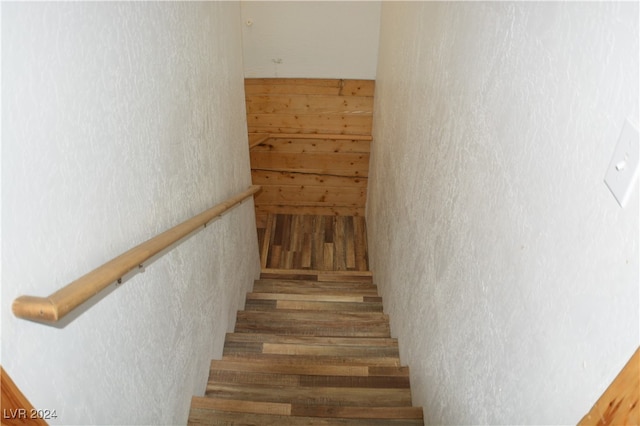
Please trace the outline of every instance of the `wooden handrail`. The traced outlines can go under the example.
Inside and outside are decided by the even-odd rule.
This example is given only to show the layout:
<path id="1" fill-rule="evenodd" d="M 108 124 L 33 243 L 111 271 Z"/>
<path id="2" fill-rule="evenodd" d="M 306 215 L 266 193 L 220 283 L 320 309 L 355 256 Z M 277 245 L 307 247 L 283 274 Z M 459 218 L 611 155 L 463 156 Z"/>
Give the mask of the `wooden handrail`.
<path id="1" fill-rule="evenodd" d="M 49 323 L 56 323 L 76 308 L 134 270 L 142 268 L 145 262 L 162 252 L 198 229 L 260 190 L 260 186 L 254 185 L 246 190 L 160 234 L 118 256 L 55 292 L 47 297 L 27 296 L 21 296 L 15 299 L 12 306 L 13 314 L 20 318 Z"/>

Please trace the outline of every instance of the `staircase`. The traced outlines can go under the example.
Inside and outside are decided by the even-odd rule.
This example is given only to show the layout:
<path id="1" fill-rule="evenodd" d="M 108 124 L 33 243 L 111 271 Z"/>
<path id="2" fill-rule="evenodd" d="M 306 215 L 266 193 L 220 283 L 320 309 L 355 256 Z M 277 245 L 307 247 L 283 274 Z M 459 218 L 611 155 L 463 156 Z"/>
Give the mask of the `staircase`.
<path id="1" fill-rule="evenodd" d="M 381 300 L 369 272 L 347 272 L 308 271 L 305 275 L 264 273 L 247 296 L 245 310 L 238 312 L 235 332 L 227 333 L 222 360 L 212 360 L 205 397 L 193 397 L 188 423 L 195 425 L 423 425 L 422 408 L 412 407 L 408 368 L 400 365 L 397 339 L 390 338 L 388 317 L 383 313 Z"/>
<path id="2" fill-rule="evenodd" d="M 374 81 L 332 79 L 246 79 L 245 84 L 248 129 L 253 183 L 262 187 L 255 200 L 262 273 L 246 299 L 245 310 L 238 312 L 235 331 L 226 335 L 222 360 L 212 360 L 205 397 L 193 397 L 188 423 L 192 425 L 424 425 L 422 408 L 412 407 L 408 368 L 400 365 L 397 340 L 390 337 L 389 322 L 368 268 L 366 229 L 364 218 L 373 108 Z"/>

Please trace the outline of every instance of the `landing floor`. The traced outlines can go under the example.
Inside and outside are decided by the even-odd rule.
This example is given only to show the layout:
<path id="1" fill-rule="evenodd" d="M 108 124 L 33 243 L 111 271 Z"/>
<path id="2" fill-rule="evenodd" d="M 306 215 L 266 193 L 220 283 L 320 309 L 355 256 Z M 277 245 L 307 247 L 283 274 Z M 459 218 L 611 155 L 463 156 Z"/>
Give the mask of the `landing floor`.
<path id="1" fill-rule="evenodd" d="M 364 218 L 357 216 L 321 216 L 305 215 L 273 214 L 268 217 L 264 228 L 258 228 L 258 234 L 261 253 L 261 268 L 330 271 L 368 271 L 368 264 L 366 226 Z"/>

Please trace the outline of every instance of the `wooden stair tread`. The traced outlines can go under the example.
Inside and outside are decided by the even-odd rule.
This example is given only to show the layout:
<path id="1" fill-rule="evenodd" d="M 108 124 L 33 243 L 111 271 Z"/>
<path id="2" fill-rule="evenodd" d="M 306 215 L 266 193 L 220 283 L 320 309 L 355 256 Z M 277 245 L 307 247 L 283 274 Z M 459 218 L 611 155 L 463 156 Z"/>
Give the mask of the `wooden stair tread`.
<path id="1" fill-rule="evenodd" d="M 400 361 L 398 357 L 374 357 L 334 356 L 328 355 L 324 356 L 318 355 L 290 355 L 280 354 L 246 353 L 236 354 L 232 353 L 223 355 L 222 360 L 237 361 L 242 360 L 248 362 L 254 362 L 259 361 L 288 363 L 292 365 L 304 365 L 327 364 L 332 365 L 355 366 L 395 367 L 401 366 Z"/>
<path id="2" fill-rule="evenodd" d="M 328 282 L 351 282 L 372 283 L 372 273 L 369 271 L 334 271 L 314 270 L 300 269 L 302 270 L 286 269 L 275 269 L 263 268 L 260 277 L 262 279 L 303 280 L 307 281 Z"/>
<path id="3" fill-rule="evenodd" d="M 225 383 L 230 384 L 235 384 L 283 386 L 328 387 L 377 388 L 389 388 L 408 389 L 410 386 L 408 376 L 365 376 L 325 375 L 314 375 L 278 373 L 250 372 L 212 369 L 210 373 L 209 378 L 209 383 L 213 385 Z"/>
<path id="4" fill-rule="evenodd" d="M 358 336 L 365 337 L 390 337 L 389 325 L 383 321 L 363 320 L 355 322 L 351 321 L 348 327 L 343 326 L 335 322 L 319 321 L 299 321 L 294 328 L 291 323 L 293 321 L 284 319 L 280 321 L 271 321 L 267 323 L 260 323 L 258 320 L 254 321 L 237 321 L 235 331 L 249 333 L 256 332 L 260 333 L 267 332 L 303 336 L 324 336 L 329 337 L 333 336 L 338 337 Z"/>
<path id="5" fill-rule="evenodd" d="M 301 294 L 303 293 L 260 293 L 252 292 L 247 294 L 247 300 L 276 300 L 320 302 L 336 302 L 367 303 L 381 303 L 381 298 L 373 295 L 359 294 L 333 293 Z"/>
<path id="6" fill-rule="evenodd" d="M 244 384 L 214 383 L 208 382 L 206 388 L 205 395 L 226 399 L 239 399 L 264 402 L 289 402 L 293 404 L 308 405 L 366 406 L 390 407 L 405 406 L 411 406 L 411 397 L 409 389 L 388 388 L 320 387 L 271 385 L 265 384 Z"/>
<path id="7" fill-rule="evenodd" d="M 356 338 L 344 337 L 326 337 L 281 335 L 258 333 L 228 333 L 225 341 L 223 355 L 250 353 L 282 355 L 304 355 L 354 357 L 399 357 L 397 340 L 389 338 L 370 338 L 360 337 Z"/>
<path id="8" fill-rule="evenodd" d="M 328 362 L 324 363 L 320 362 L 313 363 L 300 360 L 302 362 L 291 362 L 291 357 L 286 359 L 278 358 L 263 359 L 259 358 L 244 359 L 240 357 L 223 357 L 223 360 L 212 360 L 210 370 L 221 370 L 274 373 L 314 375 L 331 375 L 335 376 L 339 375 L 358 376 L 397 376 L 408 377 L 409 373 L 408 368 L 396 365 L 371 365 L 352 363 L 334 363 Z M 398 359 L 395 364 L 400 364 Z"/>
<path id="9" fill-rule="evenodd" d="M 335 322 L 338 321 L 344 321 L 341 325 L 345 326 L 345 321 L 362 321 L 381 322 L 388 321 L 387 315 L 382 313 L 374 312 L 301 312 L 297 310 L 278 310 L 280 311 L 266 312 L 244 311 L 238 311 L 237 316 L 237 320 L 250 320 L 255 319 L 263 322 L 268 321 L 278 321 L 282 320 L 293 321 Z M 294 327 L 296 324 L 292 324 Z"/>
<path id="10" fill-rule="evenodd" d="M 215 426 L 219 425 L 230 426 L 304 426 L 312 425 L 319 426 L 400 426 L 423 425 L 423 419 L 375 419 L 367 418 L 363 419 L 351 418 L 321 418 L 316 416 L 310 417 L 247 413 L 225 411 L 212 409 L 192 408 L 187 425 L 200 425 Z"/>
<path id="11" fill-rule="evenodd" d="M 302 287 L 330 289 L 347 289 L 351 290 L 356 289 L 377 290 L 377 286 L 373 283 L 363 282 L 335 281 L 324 281 L 302 280 L 272 279 L 262 278 L 254 281 L 254 291 L 258 288 L 298 288 Z"/>
<path id="12" fill-rule="evenodd" d="M 241 343 L 235 343 L 225 344 L 223 355 L 250 353 L 292 355 L 327 355 L 349 357 L 347 356 L 362 357 L 398 357 L 398 348 L 386 347 L 341 346 L 336 347 L 305 345 L 277 344 L 262 344 L 258 342 L 243 342 Z"/>
<path id="13" fill-rule="evenodd" d="M 365 320 L 387 321 L 390 319 L 386 314 L 378 312 L 324 312 L 320 313 L 314 312 L 301 312 L 293 310 L 287 310 L 268 312 L 238 311 L 237 315 L 238 319 L 245 318 L 259 318 L 265 321 L 284 319 L 298 320 L 301 321 L 307 320 L 312 321 L 329 321 L 327 322 L 338 321 Z"/>
<path id="14" fill-rule="evenodd" d="M 287 403 L 269 403 L 254 401 L 223 399 L 208 397 L 192 397 L 192 407 L 200 409 L 211 409 L 223 411 L 259 414 L 270 414 L 290 416 L 306 416 L 313 415 L 314 417 L 329 418 L 358 419 L 422 419 L 422 409 L 418 407 L 369 407 L 349 406 L 345 407 L 333 406 L 316 406 L 310 407 Z"/>
<path id="15" fill-rule="evenodd" d="M 284 310 L 276 312 L 246 311 L 238 311 L 235 332 L 253 332 L 316 336 L 333 336 L 390 337 L 390 330 L 387 315 L 377 312 L 302 312 L 293 310 L 289 311 Z"/>
<path id="16" fill-rule="evenodd" d="M 373 312 L 383 312 L 383 307 L 381 302 L 367 301 L 363 301 L 364 298 L 354 298 L 362 300 L 356 301 L 345 300 L 339 297 L 338 300 L 316 300 L 284 299 L 279 297 L 274 299 L 264 298 L 256 298 L 248 296 L 245 303 L 245 310 L 250 311 L 260 311 L 277 310 L 282 309 L 316 311 L 345 311 L 362 312 L 366 311 Z"/>
<path id="17" fill-rule="evenodd" d="M 301 336 L 294 336 L 271 334 L 255 334 L 227 333 L 225 342 L 254 342 L 283 343 L 292 344 L 296 343 L 301 344 L 334 345 L 343 345 L 354 346 L 358 345 L 373 346 L 387 346 L 398 347 L 398 341 L 394 338 L 365 338 L 331 337 Z"/>
<path id="18" fill-rule="evenodd" d="M 247 300 L 253 299 L 270 300 L 306 300 L 312 302 L 380 302 L 381 298 L 375 293 L 364 293 L 348 292 L 344 291 L 340 292 L 336 291 L 331 292 L 327 291 L 307 291 L 303 290 L 298 292 L 282 293 L 252 292 L 247 294 Z"/>

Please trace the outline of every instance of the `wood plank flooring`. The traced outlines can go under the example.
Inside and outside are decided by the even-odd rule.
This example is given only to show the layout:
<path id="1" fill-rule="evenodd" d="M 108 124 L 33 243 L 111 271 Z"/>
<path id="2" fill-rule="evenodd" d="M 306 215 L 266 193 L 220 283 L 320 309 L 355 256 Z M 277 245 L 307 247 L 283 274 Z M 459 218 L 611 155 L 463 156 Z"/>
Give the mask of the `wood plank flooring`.
<path id="1" fill-rule="evenodd" d="M 330 216 L 310 215 L 270 214 L 265 224 L 258 228 L 259 243 L 261 248 L 261 260 L 262 268 L 328 271 L 368 271 L 368 263 L 365 218 L 357 216 Z"/>

